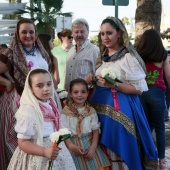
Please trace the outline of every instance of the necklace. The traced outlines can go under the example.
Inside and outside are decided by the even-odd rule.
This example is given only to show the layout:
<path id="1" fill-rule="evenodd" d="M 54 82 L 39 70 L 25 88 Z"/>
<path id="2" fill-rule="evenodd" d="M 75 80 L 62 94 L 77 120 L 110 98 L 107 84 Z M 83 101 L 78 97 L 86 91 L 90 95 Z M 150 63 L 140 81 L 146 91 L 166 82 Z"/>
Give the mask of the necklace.
<path id="1" fill-rule="evenodd" d="M 37 56 L 34 54 L 37 49 L 37 45 L 33 45 L 35 46 L 30 50 L 26 50 L 28 49 L 24 46 L 23 45 L 24 52 L 27 54 L 25 55 Z"/>

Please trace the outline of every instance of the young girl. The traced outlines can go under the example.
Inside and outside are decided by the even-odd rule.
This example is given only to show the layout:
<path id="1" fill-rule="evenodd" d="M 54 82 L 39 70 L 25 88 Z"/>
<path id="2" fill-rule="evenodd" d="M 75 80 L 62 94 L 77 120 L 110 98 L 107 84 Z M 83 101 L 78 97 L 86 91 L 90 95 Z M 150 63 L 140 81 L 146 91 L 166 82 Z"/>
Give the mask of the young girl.
<path id="1" fill-rule="evenodd" d="M 91 170 L 103 168 L 109 168 L 110 164 L 108 159 L 104 152 L 101 149 L 98 144 L 100 127 L 100 123 L 98 122 L 98 118 L 95 110 L 89 105 L 87 101 L 88 93 L 88 87 L 86 82 L 82 79 L 76 79 L 70 82 L 70 98 L 63 110 L 62 114 L 61 115 L 62 126 L 69 129 L 72 133 L 72 137 L 65 142 L 67 146 L 70 151 L 76 166 L 76 170 Z"/>
<path id="2" fill-rule="evenodd" d="M 52 62 L 52 71 L 54 86 L 55 89 L 58 89 L 58 85 L 60 81 L 59 74 L 58 66 L 58 62 L 57 58 L 53 55 L 51 51 L 54 47 L 53 37 L 52 39 L 51 35 L 47 34 L 39 34 L 38 36 L 43 46 L 47 52 Z M 61 113 L 62 110 L 62 106 L 58 95 L 56 91 L 54 97 L 54 98 L 56 102 L 58 108 Z"/>
<path id="3" fill-rule="evenodd" d="M 57 130 L 57 132 L 60 128 L 60 114 L 53 99 L 54 90 L 52 78 L 49 72 L 43 69 L 38 68 L 33 70 L 28 74 L 25 84 L 24 90 L 21 97 L 20 102 L 20 106 L 15 116 L 17 123 L 16 121 L 15 131 L 17 132 L 18 142 L 18 146 L 14 153 L 12 157 L 9 165 L 7 170 L 48 170 L 49 160 L 53 158 L 53 168 L 59 170 L 71 170 L 75 169 L 75 166 L 71 156 L 64 143 L 65 142 L 61 142 L 59 146 L 55 149 L 49 138 L 50 134 Z"/>

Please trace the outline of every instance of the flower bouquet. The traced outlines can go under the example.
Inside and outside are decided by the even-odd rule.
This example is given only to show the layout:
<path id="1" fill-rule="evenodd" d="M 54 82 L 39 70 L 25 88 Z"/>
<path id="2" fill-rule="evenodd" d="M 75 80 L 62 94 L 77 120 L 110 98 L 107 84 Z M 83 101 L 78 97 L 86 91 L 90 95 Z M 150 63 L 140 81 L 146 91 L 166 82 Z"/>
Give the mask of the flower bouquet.
<path id="1" fill-rule="evenodd" d="M 70 138 L 71 137 L 71 133 L 67 128 L 64 128 L 60 129 L 61 130 L 55 132 L 51 134 L 49 138 L 50 138 L 51 142 L 53 143 L 53 147 L 56 148 L 57 148 L 60 142 L 65 141 L 65 140 Z M 49 162 L 48 170 L 52 170 L 53 162 L 53 161 L 51 158 Z"/>
<path id="2" fill-rule="evenodd" d="M 66 100 L 68 96 L 68 92 L 64 90 L 58 89 L 57 88 L 57 92 L 61 101 L 65 100 L 65 98 Z"/>
<path id="3" fill-rule="evenodd" d="M 121 77 L 120 71 L 117 69 L 109 67 L 105 68 L 103 68 L 101 72 L 101 76 L 109 83 L 112 85 L 114 85 L 114 81 L 116 81 L 122 83 L 120 80 L 120 75 Z"/>
<path id="4" fill-rule="evenodd" d="M 57 91 L 59 98 L 61 102 L 62 107 L 63 109 L 66 104 L 66 100 L 68 97 L 68 92 L 65 90 L 57 89 Z"/>

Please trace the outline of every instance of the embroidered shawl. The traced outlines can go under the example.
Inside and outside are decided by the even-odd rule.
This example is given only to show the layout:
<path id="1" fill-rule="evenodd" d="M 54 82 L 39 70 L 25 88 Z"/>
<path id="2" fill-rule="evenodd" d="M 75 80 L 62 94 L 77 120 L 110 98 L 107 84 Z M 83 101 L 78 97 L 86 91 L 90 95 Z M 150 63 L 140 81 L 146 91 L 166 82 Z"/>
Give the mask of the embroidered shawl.
<path id="1" fill-rule="evenodd" d="M 77 122 L 76 128 L 76 132 L 79 138 L 82 134 L 82 121 L 85 117 L 97 112 L 95 110 L 93 107 L 89 107 L 91 106 L 87 103 L 85 104 L 85 108 L 83 112 L 84 113 L 79 113 L 75 105 L 71 99 L 70 99 L 66 106 L 64 108 L 62 112 L 63 114 L 73 117 L 77 117 L 78 121 Z"/>
<path id="2" fill-rule="evenodd" d="M 49 103 L 52 108 L 52 110 L 50 109 L 46 106 L 41 103 L 39 103 L 39 105 L 43 115 L 45 121 L 53 121 L 55 126 L 55 130 L 58 131 L 60 128 L 61 123 L 59 110 L 58 109 L 56 105 L 52 99 L 50 99 L 50 103 Z"/>
<path id="3" fill-rule="evenodd" d="M 8 62 L 6 63 L 8 66 L 10 73 L 14 80 L 16 89 L 20 96 L 23 90 L 26 77 L 29 71 L 29 67 L 28 67 L 25 55 L 22 44 L 17 33 L 17 26 L 13 37 L 8 48 L 2 51 L 0 55 L 0 60 L 3 61 L 6 56 L 8 58 Z M 48 54 L 44 48 L 38 37 L 38 35 L 35 42 L 37 45 L 37 47 L 40 52 L 42 56 L 47 62 L 49 66 L 49 70 L 51 73 L 51 60 Z"/>

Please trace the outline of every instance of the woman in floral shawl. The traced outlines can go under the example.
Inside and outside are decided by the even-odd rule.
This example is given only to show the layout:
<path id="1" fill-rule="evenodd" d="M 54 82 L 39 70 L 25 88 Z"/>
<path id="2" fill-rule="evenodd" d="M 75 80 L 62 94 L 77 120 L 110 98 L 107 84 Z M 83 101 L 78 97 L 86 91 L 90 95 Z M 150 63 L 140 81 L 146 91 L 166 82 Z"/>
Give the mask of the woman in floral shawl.
<path id="1" fill-rule="evenodd" d="M 96 73 L 95 75 L 98 79 L 96 88 L 91 99 L 91 103 L 97 112 L 101 123 L 101 137 L 100 142 L 107 147 L 107 152 L 112 162 L 112 169 L 117 170 L 143 170 L 148 168 L 157 169 L 157 153 L 145 115 L 138 97 L 143 91 L 147 91 L 148 89 L 145 79 L 145 66 L 142 60 L 129 41 L 127 32 L 122 22 L 117 18 L 113 17 L 109 17 L 104 19 L 101 25 L 100 38 L 102 42 L 100 46 L 101 54 L 98 59 L 96 69 Z M 101 73 L 104 68 L 113 68 L 120 72 L 120 79 L 122 83 L 114 81 L 112 85 L 102 77 Z M 92 75 L 88 75 L 86 79 L 89 84 L 92 80 Z"/>
<path id="2" fill-rule="evenodd" d="M 14 115 L 19 105 L 19 100 L 23 90 L 26 77 L 28 73 L 31 69 L 39 67 L 51 71 L 51 62 L 50 58 L 37 37 L 37 32 L 34 23 L 29 19 L 21 19 L 17 24 L 15 33 L 8 48 L 0 52 L 0 74 L 9 80 L 5 82 L 1 82 L 4 86 L 6 88 L 6 92 L 3 93 L 0 98 L 0 137 L 1 135 L 0 142 L 1 153 L 0 158 L 0 165 L 1 169 L 6 169 L 10 159 L 17 145 L 17 138 L 14 129 L 15 120 Z"/>

